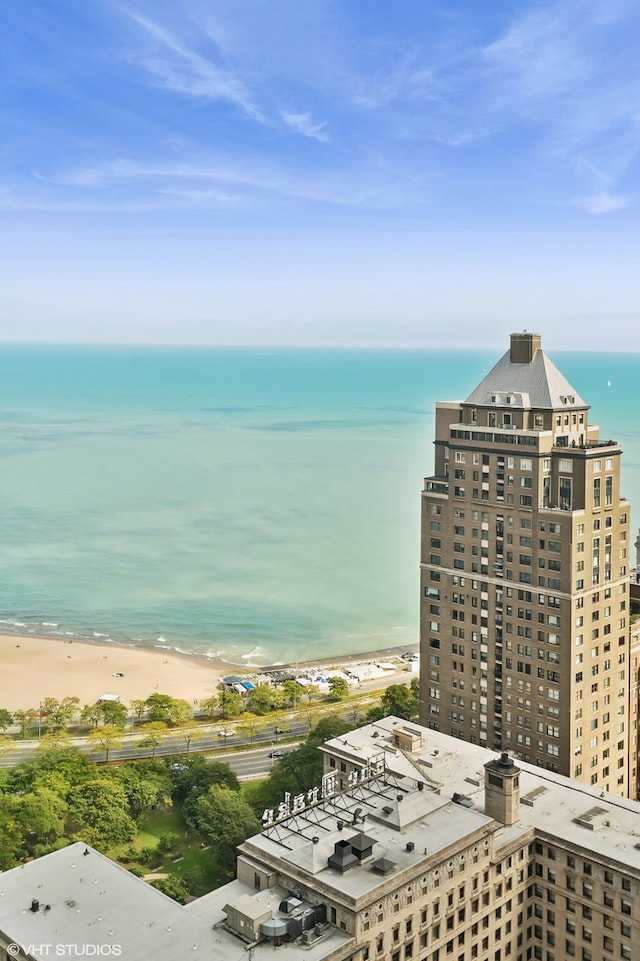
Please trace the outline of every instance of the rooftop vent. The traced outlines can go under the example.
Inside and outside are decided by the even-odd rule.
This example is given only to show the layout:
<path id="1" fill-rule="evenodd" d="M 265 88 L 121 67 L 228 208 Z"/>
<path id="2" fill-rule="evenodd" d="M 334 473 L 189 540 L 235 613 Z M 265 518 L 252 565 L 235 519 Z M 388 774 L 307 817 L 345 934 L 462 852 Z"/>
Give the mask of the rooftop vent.
<path id="1" fill-rule="evenodd" d="M 520 803 L 529 806 L 534 806 L 535 802 L 540 795 L 544 794 L 547 790 L 547 788 L 543 786 L 539 786 L 527 793 L 527 795 L 521 796 Z"/>
<path id="2" fill-rule="evenodd" d="M 578 824 L 590 830 L 594 830 L 594 821 L 603 815 L 608 813 L 608 809 L 596 806 L 573 819 L 574 823 Z"/>
<path id="3" fill-rule="evenodd" d="M 388 874 L 396 867 L 396 863 L 386 858 L 383 857 L 376 860 L 372 865 L 372 869 L 378 873 L 384 875 Z"/>
<path id="4" fill-rule="evenodd" d="M 455 792 L 452 796 L 453 803 L 457 804 L 464 807 L 469 808 L 473 807 L 473 800 L 469 797 L 465 795 Z"/>
<path id="5" fill-rule="evenodd" d="M 333 854 L 328 857 L 328 865 L 343 874 L 352 867 L 359 863 L 359 859 L 353 850 L 350 842 L 346 840 L 336 842 Z"/>

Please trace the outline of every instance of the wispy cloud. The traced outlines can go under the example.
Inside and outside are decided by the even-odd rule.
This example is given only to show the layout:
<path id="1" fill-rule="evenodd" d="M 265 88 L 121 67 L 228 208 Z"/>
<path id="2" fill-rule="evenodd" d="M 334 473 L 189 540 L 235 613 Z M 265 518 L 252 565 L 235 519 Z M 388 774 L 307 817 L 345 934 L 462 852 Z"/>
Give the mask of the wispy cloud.
<path id="1" fill-rule="evenodd" d="M 589 213 L 594 215 L 605 214 L 621 210 L 629 206 L 631 202 L 629 197 L 621 194 L 609 193 L 601 193 L 579 199 L 575 201 L 575 206 L 581 207 Z"/>
<path id="2" fill-rule="evenodd" d="M 329 141 L 325 121 L 316 120 L 308 110 L 278 109 L 279 93 L 255 70 L 243 69 L 243 58 L 237 55 L 231 68 L 220 44 L 225 35 L 223 29 L 214 30 L 210 20 L 206 34 L 197 34 L 196 46 L 188 41 L 178 32 L 132 9 L 127 9 L 127 15 L 152 43 L 152 49 L 135 58 L 155 83 L 168 91 L 202 101 L 225 101 L 235 106 L 251 120 L 274 129 L 283 124 L 287 128 L 304 137 L 323 142 Z"/>
<path id="3" fill-rule="evenodd" d="M 537 157 L 564 165 L 565 172 L 576 177 L 576 205 L 592 213 L 614 212 L 628 205 L 629 199 L 620 191 L 595 189 L 603 182 L 613 188 L 640 154 L 640 127 L 636 93 L 638 76 L 635 44 L 629 45 L 629 39 L 640 27 L 639 10 L 624 0 L 614 0 L 603 9 L 581 0 L 570 0 L 525 11 L 510 24 L 500 37 L 485 47 L 483 53 L 489 85 L 491 109 L 507 124 L 521 123 L 528 126 Z M 580 184 L 592 187 L 586 200 L 582 195 Z"/>
<path id="4" fill-rule="evenodd" d="M 150 75 L 165 88 L 187 96 L 215 100 L 223 100 L 232 103 L 254 120 L 264 121 L 264 117 L 240 78 L 224 66 L 213 62 L 210 57 L 188 48 L 180 37 L 163 26 L 133 10 L 129 9 L 126 13 L 158 47 L 158 52 L 143 55 L 140 62 Z"/>
<path id="5" fill-rule="evenodd" d="M 393 174 L 380 169 L 363 174 L 362 170 L 315 171 L 306 172 L 264 161 L 223 158 L 191 163 L 146 163 L 120 159 L 93 167 L 80 167 L 38 178 L 44 183 L 94 192 L 116 192 L 116 203 L 121 190 L 131 188 L 139 194 L 146 192 L 148 204 L 153 195 L 171 197 L 189 206 L 205 201 L 226 206 L 250 206 L 251 197 L 262 205 L 286 198 L 333 206 L 354 207 L 370 206 L 379 209 L 397 204 L 401 195 L 406 193 L 405 181 Z"/>
<path id="6" fill-rule="evenodd" d="M 282 112 L 281 117 L 287 126 L 306 137 L 323 142 L 329 142 L 329 137 L 326 129 L 326 122 L 322 122 L 314 121 L 309 113 L 300 113 Z"/>

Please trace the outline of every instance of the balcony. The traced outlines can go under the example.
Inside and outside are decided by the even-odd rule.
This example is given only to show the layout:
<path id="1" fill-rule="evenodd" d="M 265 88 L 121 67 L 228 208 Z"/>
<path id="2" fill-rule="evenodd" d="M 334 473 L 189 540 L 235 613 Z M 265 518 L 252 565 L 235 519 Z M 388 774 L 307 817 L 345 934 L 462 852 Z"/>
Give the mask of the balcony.
<path id="1" fill-rule="evenodd" d="M 427 493 L 431 493 L 443 495 L 449 495 L 449 484 L 446 482 L 426 479 L 425 490 Z"/>

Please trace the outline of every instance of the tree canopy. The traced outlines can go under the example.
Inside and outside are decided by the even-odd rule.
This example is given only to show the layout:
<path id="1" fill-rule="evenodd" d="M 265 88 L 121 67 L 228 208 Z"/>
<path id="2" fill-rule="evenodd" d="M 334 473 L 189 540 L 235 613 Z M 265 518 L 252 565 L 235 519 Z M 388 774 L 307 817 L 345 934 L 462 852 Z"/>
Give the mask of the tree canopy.
<path id="1" fill-rule="evenodd" d="M 331 700 L 337 701 L 344 700 L 347 696 L 349 692 L 349 686 L 346 679 L 337 675 L 335 675 L 329 678 L 329 696 Z"/>
<path id="2" fill-rule="evenodd" d="M 151 721 L 162 722 L 172 725 L 183 724 L 193 719 L 193 712 L 191 706 L 186 700 L 174 698 L 167 694 L 153 693 L 145 701 L 147 719 Z"/>
<path id="3" fill-rule="evenodd" d="M 239 793 L 222 786 L 212 785 L 202 794 L 197 797 L 188 811 L 183 809 L 188 824 L 207 838 L 218 860 L 228 871 L 232 871 L 235 865 L 236 849 L 246 838 L 260 830 L 260 825 L 251 807 Z"/>
<path id="4" fill-rule="evenodd" d="M 73 839 L 85 841 L 100 850 L 104 850 L 116 844 L 130 840 L 137 834 L 137 828 L 127 809 L 127 797 L 123 786 L 109 777 L 97 777 L 70 792 L 69 798 L 69 816 L 74 828 L 72 835 Z"/>

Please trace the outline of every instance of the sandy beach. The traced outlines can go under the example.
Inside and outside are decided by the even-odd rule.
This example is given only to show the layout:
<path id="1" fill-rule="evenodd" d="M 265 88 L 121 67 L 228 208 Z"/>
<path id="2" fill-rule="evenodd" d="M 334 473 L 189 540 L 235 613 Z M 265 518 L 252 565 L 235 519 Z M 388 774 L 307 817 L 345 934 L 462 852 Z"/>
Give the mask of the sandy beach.
<path id="1" fill-rule="evenodd" d="M 231 672 L 229 666 L 188 655 L 181 655 L 167 651 L 111 645 L 103 645 L 30 636 L 0 635 L 0 707 L 12 711 L 37 707 L 40 701 L 46 697 L 78 696 L 81 704 L 93 703 L 103 694 L 118 694 L 123 702 L 145 698 L 156 691 L 190 701 L 201 700 L 216 692 L 220 677 Z M 125 676 L 115 677 L 116 672 Z"/>
<path id="2" fill-rule="evenodd" d="M 0 707 L 12 711 L 34 708 L 46 697 L 61 699 L 67 696 L 78 696 L 81 705 L 93 703 L 104 694 L 116 694 L 127 704 L 134 699 L 144 699 L 154 692 L 165 693 L 192 703 L 206 698 L 217 691 L 220 677 L 230 674 L 247 673 L 247 669 L 193 655 L 148 648 L 98 644 L 52 638 L 0 634 Z M 323 665 L 337 668 L 357 662 L 363 663 L 397 658 L 404 648 L 392 648 L 366 654 L 362 653 L 296 663 L 296 669 Z"/>

